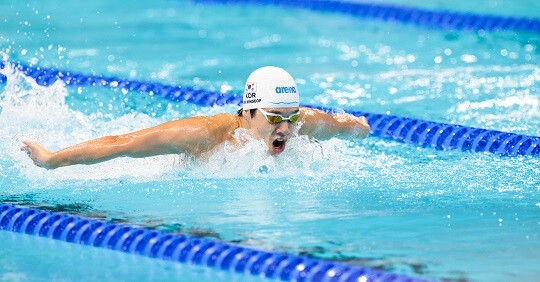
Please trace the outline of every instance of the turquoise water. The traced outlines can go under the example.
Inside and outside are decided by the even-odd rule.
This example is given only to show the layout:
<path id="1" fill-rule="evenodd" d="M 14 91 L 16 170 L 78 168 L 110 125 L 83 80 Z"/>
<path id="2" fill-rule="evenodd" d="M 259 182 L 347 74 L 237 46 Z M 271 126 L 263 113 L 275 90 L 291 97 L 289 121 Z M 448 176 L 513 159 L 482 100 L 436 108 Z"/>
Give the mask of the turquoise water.
<path id="1" fill-rule="evenodd" d="M 202 108 L 187 104 L 173 104 L 145 94 L 124 92 L 97 87 L 67 88 L 59 84 L 45 89 L 17 74 L 8 74 L 8 83 L 0 88 L 0 165 L 0 201 L 200 236 L 275 251 L 282 251 L 370 266 L 417 277 L 477 281 L 534 280 L 539 274 L 540 254 L 540 159 L 527 157 L 510 158 L 493 155 L 419 148 L 373 137 L 355 142 L 334 139 L 317 144 L 300 138 L 293 140 L 286 153 L 276 158 L 266 156 L 256 140 L 240 151 L 222 151 L 206 161 L 191 161 L 182 156 L 164 156 L 146 159 L 119 159 L 93 166 L 77 166 L 48 171 L 34 167 L 19 148 L 22 139 L 35 139 L 54 150 L 98 136 L 126 132 L 188 116 L 236 111 L 236 107 Z M 538 62 L 540 39 L 538 34 L 522 32 L 456 32 L 352 18 L 344 15 L 272 7 L 207 5 L 178 1 L 157 1 L 125 5 L 108 2 L 73 2 L 60 6 L 49 0 L 24 5 L 13 1 L 1 4 L 0 50 L 4 59 L 49 67 L 179 85 L 194 85 L 218 91 L 238 91 L 251 70 L 269 63 L 287 68 L 297 79 L 304 103 L 404 116 L 540 136 L 540 70 Z M 0 269 L 1 277 L 34 281 L 50 264 L 42 263 L 32 269 L 25 267 L 28 253 L 44 256 L 49 252 L 34 251 L 52 245 L 67 257 L 56 266 L 69 281 L 85 275 L 69 268 L 73 261 L 85 262 L 102 256 L 113 265 L 118 259 L 125 270 L 137 272 L 141 280 L 164 270 L 163 279 L 176 280 L 178 273 L 201 274 L 196 280 L 242 279 L 190 268 L 121 254 L 1 232 L 2 241 L 16 256 L 11 267 Z M 531 17 L 538 6 L 535 1 L 483 1 L 484 9 L 440 1 L 421 7 Z M 102 269 L 106 277 L 122 277 L 124 273 Z"/>

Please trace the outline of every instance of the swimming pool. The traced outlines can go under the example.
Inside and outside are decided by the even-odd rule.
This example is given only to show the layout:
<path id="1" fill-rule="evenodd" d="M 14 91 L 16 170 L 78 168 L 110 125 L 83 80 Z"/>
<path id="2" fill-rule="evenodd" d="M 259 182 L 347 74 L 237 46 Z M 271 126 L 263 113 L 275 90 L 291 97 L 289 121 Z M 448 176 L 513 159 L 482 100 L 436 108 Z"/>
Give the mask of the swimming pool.
<path id="1" fill-rule="evenodd" d="M 36 139 L 55 149 L 98 136 L 125 132 L 187 116 L 237 110 L 236 106 L 204 108 L 188 103 L 172 103 L 154 96 L 100 87 L 40 87 L 20 76 L 11 75 L 6 86 L 2 86 L 0 132 L 5 137 L 0 143 L 1 201 L 142 226 L 170 232 L 179 232 L 266 249 L 366 265 L 417 277 L 484 281 L 503 280 L 532 280 L 538 274 L 540 187 L 538 157 L 514 157 L 420 148 L 374 137 L 355 144 L 336 139 L 316 144 L 299 138 L 288 153 L 275 159 L 264 156 L 256 143 L 241 152 L 223 152 L 206 162 L 190 162 L 177 155 L 140 160 L 122 159 L 90 167 L 72 167 L 48 172 L 34 167 L 18 150 L 22 138 Z M 0 39 L 4 59 L 47 67 L 177 85 L 191 85 L 220 92 L 241 90 L 246 75 L 259 65 L 274 64 L 287 68 L 299 81 L 303 103 L 389 114 L 539 136 L 539 102 L 538 33 L 516 31 L 500 32 L 448 31 L 304 10 L 252 5 L 203 5 L 190 2 L 162 1 L 129 5 L 75 2 L 58 7 L 46 1 L 30 4 L 1 3 L 6 16 Z M 93 272 L 97 279 L 135 273 L 135 277 L 162 280 L 179 278 L 217 280 L 250 279 L 200 270 L 113 253 L 1 232 L 6 253 L 17 258 L 4 260 L 1 278 L 34 280 L 44 274 L 73 280 Z M 483 13 L 533 17 L 538 3 L 524 1 L 519 5 L 485 1 L 482 12 L 465 6 L 452 7 L 442 2 L 427 8 L 466 10 Z M 48 261 L 51 255 L 59 263 L 28 269 L 29 253 Z M 114 265 L 116 260 L 125 261 L 117 272 L 92 264 L 97 256 Z M 70 270 L 77 257 L 89 267 L 78 272 Z"/>

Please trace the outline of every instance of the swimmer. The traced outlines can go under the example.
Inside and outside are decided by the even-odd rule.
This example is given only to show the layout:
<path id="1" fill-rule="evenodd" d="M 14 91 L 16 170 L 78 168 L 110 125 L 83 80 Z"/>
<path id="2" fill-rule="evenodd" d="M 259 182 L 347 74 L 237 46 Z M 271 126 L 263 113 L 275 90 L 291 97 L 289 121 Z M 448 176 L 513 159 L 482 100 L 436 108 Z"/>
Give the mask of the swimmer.
<path id="1" fill-rule="evenodd" d="M 323 111 L 299 106 L 299 92 L 293 77 L 282 68 L 267 66 L 255 70 L 247 79 L 243 99 L 243 106 L 236 115 L 227 113 L 210 116 L 198 116 L 167 122 L 150 128 L 115 136 L 107 136 L 88 141 L 54 152 L 50 151 L 38 143 L 26 140 L 21 148 L 37 166 L 50 169 L 79 164 L 94 164 L 120 157 L 138 158 L 168 154 L 184 154 L 199 157 L 226 142 L 241 146 L 234 136 L 234 132 L 239 129 L 245 129 L 255 138 L 266 143 L 270 155 L 280 154 L 286 150 L 287 143 L 295 134 L 308 136 L 320 140 L 336 137 L 348 139 L 363 139 L 369 134 L 370 128 L 365 117 L 356 117 L 346 114 L 329 114 Z"/>

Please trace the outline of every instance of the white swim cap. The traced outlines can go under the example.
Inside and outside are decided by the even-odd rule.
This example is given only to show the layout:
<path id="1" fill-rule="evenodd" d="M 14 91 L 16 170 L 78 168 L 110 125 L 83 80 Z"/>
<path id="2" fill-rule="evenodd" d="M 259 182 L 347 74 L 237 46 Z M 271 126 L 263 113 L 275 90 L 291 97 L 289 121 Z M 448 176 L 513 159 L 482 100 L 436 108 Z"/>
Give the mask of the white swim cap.
<path id="1" fill-rule="evenodd" d="M 286 71 L 284 69 L 272 66 L 266 66 L 255 70 L 250 75 L 247 80 L 244 92 L 243 101 L 243 110 L 262 108 L 280 108 L 299 107 L 299 93 L 295 82 L 292 76 Z"/>

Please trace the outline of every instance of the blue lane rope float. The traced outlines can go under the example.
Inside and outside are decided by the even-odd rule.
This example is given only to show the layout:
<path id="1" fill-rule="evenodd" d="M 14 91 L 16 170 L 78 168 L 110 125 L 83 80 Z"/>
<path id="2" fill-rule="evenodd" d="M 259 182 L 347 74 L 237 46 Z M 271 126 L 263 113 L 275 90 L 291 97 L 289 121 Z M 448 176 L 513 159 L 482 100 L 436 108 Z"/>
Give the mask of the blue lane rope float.
<path id="1" fill-rule="evenodd" d="M 90 75 L 74 72 L 57 70 L 53 69 L 16 64 L 12 67 L 28 76 L 34 78 L 37 84 L 43 86 L 50 86 L 58 80 L 62 80 L 66 85 L 75 86 L 107 86 L 112 88 L 125 89 L 131 91 L 136 91 L 149 93 L 160 96 L 169 100 L 178 102 L 183 101 L 203 106 L 208 105 L 208 106 L 215 105 L 221 106 L 227 104 L 238 104 L 242 102 L 242 97 L 228 93 L 218 93 L 192 87 L 180 86 L 173 86 L 160 83 L 138 81 L 98 75 Z M 5 68 L 5 62 L 0 62 L 0 69 Z M 6 77 L 0 74 L 0 81 L 5 81 Z"/>
<path id="2" fill-rule="evenodd" d="M 399 22 L 407 24 L 414 24 L 434 28 L 439 28 L 447 30 L 482 30 L 486 31 L 503 30 L 519 30 L 536 32 L 540 32 L 540 20 L 532 18 L 523 18 L 473 14 L 444 11 L 432 11 L 423 9 L 393 5 L 369 3 L 356 3 L 336 1 L 306 0 L 196 0 L 196 2 L 205 3 L 234 4 L 250 4 L 271 5 L 289 7 L 327 12 L 333 12 L 345 14 L 360 18 L 367 18 L 376 19 L 389 22 Z"/>
<path id="3" fill-rule="evenodd" d="M 521 155 L 536 156 L 540 156 L 540 137 L 524 135 L 494 130 L 470 127 L 461 125 L 441 123 L 436 122 L 397 116 L 356 111 L 345 111 L 348 113 L 358 117 L 363 115 L 367 119 L 372 131 L 372 135 L 384 138 L 388 138 L 401 142 L 411 144 L 416 144 L 423 147 L 430 147 L 440 150 L 457 150 L 477 152 L 486 152 L 509 156 L 516 156 Z M 308 106 L 318 108 L 330 113 L 335 112 L 340 112 L 332 108 L 313 106 Z"/>
<path id="4" fill-rule="evenodd" d="M 457 150 L 477 152 L 487 152 L 509 156 L 525 155 L 530 156 L 540 156 L 540 137 L 465 126 L 383 114 L 355 111 L 345 111 L 355 116 L 365 116 L 370 124 L 373 136 L 392 139 L 400 142 L 419 145 L 425 147 L 430 147 L 440 150 Z M 89 75 L 67 71 L 63 71 L 39 67 L 26 66 L 18 64 L 14 67 L 26 75 L 35 79 L 38 84 L 44 86 L 51 85 L 59 79 L 68 85 L 79 86 L 83 85 L 90 86 L 105 86 L 109 87 L 149 93 L 172 101 L 179 102 L 183 101 L 206 107 L 230 104 L 241 106 L 242 97 L 233 93 L 220 93 L 192 87 L 166 85 L 161 83 L 135 81 L 124 79 L 94 75 Z M 321 109 L 327 112 L 338 112 L 338 109 L 316 106 L 302 105 Z M 0 61 L 0 68 L 4 68 L 4 63 Z"/>
<path id="5" fill-rule="evenodd" d="M 334 281 L 338 282 L 367 281 L 382 281 L 411 282 L 424 280 L 362 267 L 283 253 L 271 252 L 200 238 L 168 233 L 131 226 L 117 224 L 69 215 L 22 207 L 5 204 L 0 204 L 0 230 L 9 231 L 50 238 L 71 243 L 104 248 L 160 259 L 205 266 L 221 270 L 287 281 Z"/>

